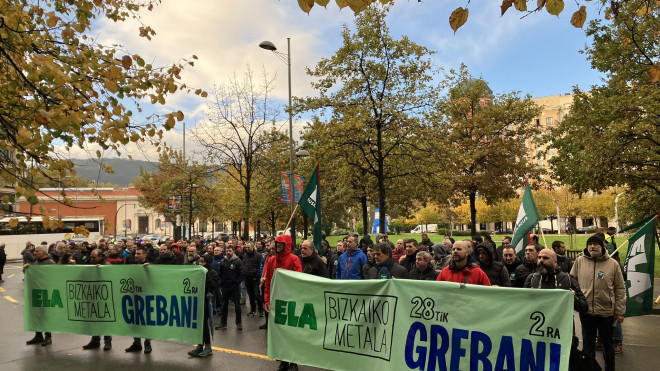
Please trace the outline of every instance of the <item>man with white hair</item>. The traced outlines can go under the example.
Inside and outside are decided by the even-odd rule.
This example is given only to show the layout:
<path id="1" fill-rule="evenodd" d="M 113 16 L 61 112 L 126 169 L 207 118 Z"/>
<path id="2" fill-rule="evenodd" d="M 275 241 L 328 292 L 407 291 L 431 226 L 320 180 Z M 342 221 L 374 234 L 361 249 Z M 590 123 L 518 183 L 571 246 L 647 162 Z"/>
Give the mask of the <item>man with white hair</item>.
<path id="1" fill-rule="evenodd" d="M 48 251 L 48 247 L 45 245 L 40 245 L 35 248 L 34 253 L 35 260 L 32 264 L 37 265 L 56 264 L 49 256 Z M 43 335 L 42 332 L 36 332 L 34 337 L 26 342 L 27 345 L 40 344 L 44 346 L 50 345 L 52 343 L 51 336 L 51 332 L 46 332 Z M 24 272 L 28 269 L 31 264 L 26 262 L 23 267 Z"/>

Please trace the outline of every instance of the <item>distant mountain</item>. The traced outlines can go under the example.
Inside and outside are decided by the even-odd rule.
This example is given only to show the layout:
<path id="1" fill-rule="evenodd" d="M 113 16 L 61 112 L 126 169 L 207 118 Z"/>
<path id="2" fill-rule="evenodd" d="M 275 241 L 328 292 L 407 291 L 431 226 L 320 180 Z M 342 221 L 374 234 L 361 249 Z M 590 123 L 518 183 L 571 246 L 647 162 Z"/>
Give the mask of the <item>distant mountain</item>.
<path id="1" fill-rule="evenodd" d="M 135 178 L 139 176 L 141 168 L 150 172 L 157 172 L 156 163 L 151 163 L 147 161 L 113 158 L 107 159 L 102 160 L 104 165 L 109 165 L 114 170 L 114 174 L 107 174 L 104 170 L 100 169 L 99 160 L 83 159 L 72 159 L 75 165 L 76 174 L 80 177 L 96 181 L 99 183 L 111 183 L 119 187 L 127 187 Z"/>

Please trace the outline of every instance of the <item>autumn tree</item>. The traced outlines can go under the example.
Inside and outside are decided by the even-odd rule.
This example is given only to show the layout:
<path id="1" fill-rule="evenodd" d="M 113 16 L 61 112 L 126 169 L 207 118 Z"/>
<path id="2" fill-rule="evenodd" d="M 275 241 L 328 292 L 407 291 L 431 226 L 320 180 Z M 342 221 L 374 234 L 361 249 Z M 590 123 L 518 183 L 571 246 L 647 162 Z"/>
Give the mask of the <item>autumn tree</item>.
<path id="1" fill-rule="evenodd" d="M 516 196 L 516 191 L 521 188 L 525 180 L 538 178 L 541 170 L 528 160 L 525 142 L 536 137 L 537 130 L 532 124 L 532 119 L 539 114 L 539 110 L 529 97 L 521 98 L 515 93 L 493 95 L 491 90 L 483 79 L 473 78 L 469 73 L 466 66 L 462 65 L 458 71 L 452 69 L 444 81 L 444 86 L 448 89 L 448 93 L 442 101 L 436 120 L 440 132 L 437 137 L 439 143 L 447 143 L 450 148 L 449 152 L 433 152 L 435 163 L 450 167 L 446 174 L 453 174 L 452 190 L 456 197 L 469 200 L 470 208 L 470 230 L 476 234 L 477 209 L 476 202 L 479 197 L 489 204 Z"/>
<path id="2" fill-rule="evenodd" d="M 180 74 L 185 65 L 194 63 L 186 60 L 164 67 L 151 65 L 141 56 L 126 50 L 120 45 L 101 45 L 91 35 L 95 34 L 94 27 L 102 18 L 119 24 L 136 19 L 139 23 L 138 36 L 150 39 L 156 31 L 140 22 L 140 12 L 151 10 L 159 1 L 109 0 L 105 1 L 88 1 L 24 0 L 26 1 L 0 1 L 0 125 L 0 176 L 4 184 L 14 184 L 15 194 L 3 197 L 2 202 L 7 205 L 23 195 L 32 204 L 39 203 L 35 194 L 37 187 L 29 180 L 38 176 L 62 179 L 75 174 L 73 163 L 68 159 L 67 150 L 76 147 L 84 148 L 89 145 L 97 145 L 120 156 L 122 146 L 132 142 L 144 142 L 158 147 L 164 131 L 172 128 L 177 120 L 184 119 L 181 111 L 167 113 L 163 115 L 140 113 L 148 104 L 164 104 L 167 96 L 179 90 L 192 91 L 180 81 Z M 57 151 L 56 146 L 62 145 L 65 151 Z M 71 204 L 71 200 L 64 198 L 64 203 Z"/>
<path id="3" fill-rule="evenodd" d="M 243 219 L 246 224 L 242 237 L 247 240 L 249 234 L 251 193 L 255 186 L 255 174 L 264 158 L 263 153 L 269 145 L 269 136 L 262 135 L 269 130 L 279 115 L 280 107 L 273 103 L 270 96 L 273 86 L 273 79 L 264 72 L 258 78 L 249 66 L 243 77 L 234 75 L 224 84 L 215 86 L 212 93 L 213 102 L 209 106 L 208 121 L 198 124 L 192 132 L 206 158 L 222 169 L 242 187 L 244 199 Z"/>
<path id="4" fill-rule="evenodd" d="M 574 90 L 574 100 L 570 112 L 558 126 L 550 132 L 551 145 L 559 154 L 550 160 L 553 175 L 561 182 L 570 186 L 578 195 L 591 190 L 597 192 L 616 186 L 626 187 L 633 193 L 650 191 L 656 198 L 660 196 L 660 100 L 660 6 L 655 2 L 629 1 L 620 4 L 615 17 L 608 21 L 592 21 L 586 34 L 594 39 L 592 45 L 587 47 L 586 52 L 593 68 L 607 75 L 604 84 L 594 87 L 589 91 Z"/>
<path id="5" fill-rule="evenodd" d="M 138 200 L 141 206 L 151 209 L 166 216 L 170 220 L 175 220 L 177 214 L 181 214 L 183 218 L 189 225 L 189 236 L 195 220 L 221 219 L 222 214 L 217 214 L 224 202 L 219 197 L 214 185 L 215 173 L 214 169 L 196 162 L 184 159 L 182 153 L 173 151 L 164 151 L 160 156 L 156 172 L 149 172 L 142 170 L 140 176 L 133 181 L 135 188 L 142 192 Z M 181 201 L 179 211 L 168 208 L 170 197 L 179 197 Z"/>
<path id="6" fill-rule="evenodd" d="M 321 59 L 313 69 L 308 69 L 307 74 L 317 79 L 312 85 L 318 92 L 319 96 L 296 100 L 299 110 L 313 112 L 318 115 L 313 125 L 327 125 L 325 142 L 348 154 L 342 158 L 352 168 L 345 172 L 346 176 L 362 177 L 375 185 L 380 212 L 380 227 L 383 232 L 387 212 L 390 206 L 388 195 L 395 191 L 399 196 L 409 195 L 406 188 L 392 189 L 395 182 L 404 178 L 413 181 L 425 159 L 423 139 L 426 128 L 423 119 L 426 113 L 436 102 L 436 90 L 431 86 L 433 75 L 428 49 L 413 42 L 405 36 L 398 40 L 391 38 L 385 21 L 387 10 L 371 7 L 356 18 L 354 31 L 345 26 L 342 34 L 343 44 L 332 57 Z"/>

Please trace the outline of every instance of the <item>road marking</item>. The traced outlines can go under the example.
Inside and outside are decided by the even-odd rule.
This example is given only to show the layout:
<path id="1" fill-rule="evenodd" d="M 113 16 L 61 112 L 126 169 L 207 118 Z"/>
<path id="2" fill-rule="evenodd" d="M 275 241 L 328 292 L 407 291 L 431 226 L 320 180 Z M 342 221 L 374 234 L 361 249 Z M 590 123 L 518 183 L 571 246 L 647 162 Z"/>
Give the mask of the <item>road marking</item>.
<path id="1" fill-rule="evenodd" d="M 272 359 L 265 355 L 235 350 L 224 348 L 217 347 L 213 346 L 212 349 L 217 351 L 222 352 L 241 355 L 255 358 L 267 360 L 272 361 L 276 361 Z"/>
<path id="2" fill-rule="evenodd" d="M 11 297 L 9 296 L 4 296 L 5 299 L 13 303 L 18 304 L 19 302 Z"/>
<path id="3" fill-rule="evenodd" d="M 12 274 L 7 277 L 10 278 L 14 276 L 16 274 Z"/>
<path id="4" fill-rule="evenodd" d="M 644 315 L 647 317 L 660 317 L 660 315 Z"/>
<path id="5" fill-rule="evenodd" d="M 5 292 L 4 288 L 0 287 L 0 292 Z"/>

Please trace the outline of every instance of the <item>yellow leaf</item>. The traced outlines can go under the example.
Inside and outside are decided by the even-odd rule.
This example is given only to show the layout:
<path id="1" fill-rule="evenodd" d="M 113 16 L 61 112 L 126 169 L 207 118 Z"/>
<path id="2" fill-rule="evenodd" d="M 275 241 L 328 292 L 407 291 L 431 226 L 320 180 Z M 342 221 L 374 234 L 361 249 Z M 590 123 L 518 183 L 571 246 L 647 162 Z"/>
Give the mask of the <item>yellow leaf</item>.
<path id="1" fill-rule="evenodd" d="M 204 98 L 205 98 L 209 95 L 208 94 L 206 91 L 202 91 L 204 92 L 201 92 L 200 96 Z"/>
<path id="2" fill-rule="evenodd" d="M 329 0 L 315 0 L 316 3 L 321 6 L 326 7 L 329 2 Z"/>
<path id="3" fill-rule="evenodd" d="M 25 139 L 29 139 L 30 138 L 32 134 L 31 134 L 30 130 L 26 129 L 26 128 L 22 126 L 18 128 L 18 136 L 21 138 Z"/>
<path id="4" fill-rule="evenodd" d="M 88 237 L 90 233 L 84 226 L 76 226 L 78 227 L 74 227 L 73 232 L 78 235 L 82 235 L 86 237 Z"/>
<path id="5" fill-rule="evenodd" d="M 181 122 L 184 118 L 184 113 L 180 110 L 176 112 L 176 117 L 179 122 Z"/>
<path id="6" fill-rule="evenodd" d="M 650 7 L 644 6 L 636 11 L 636 15 L 639 17 L 642 17 L 650 13 L 651 10 Z"/>
<path id="7" fill-rule="evenodd" d="M 346 0 L 336 0 L 336 2 L 340 10 L 347 6 L 348 6 L 348 1 Z"/>
<path id="8" fill-rule="evenodd" d="M 545 5 L 547 0 L 537 0 L 537 9 L 542 9 Z"/>
<path id="9" fill-rule="evenodd" d="M 130 68 L 132 64 L 132 60 L 130 56 L 126 55 L 122 57 L 122 61 L 121 62 L 123 67 L 126 69 Z"/>
<path id="10" fill-rule="evenodd" d="M 522 12 L 527 11 L 527 1 L 525 0 L 514 0 L 514 6 L 516 9 L 517 10 Z"/>
<path id="11" fill-rule="evenodd" d="M 43 224 L 44 229 L 49 229 L 50 227 L 50 218 L 48 217 L 43 217 L 42 222 L 42 226 Z"/>
<path id="12" fill-rule="evenodd" d="M 509 8 L 513 5 L 514 1 L 515 0 L 503 0 L 503 1 L 500 7 L 501 7 L 501 16 L 503 16 Z"/>
<path id="13" fill-rule="evenodd" d="M 59 19 L 60 18 L 56 16 L 54 12 L 50 12 L 45 14 L 48 18 L 47 17 L 46 23 L 48 27 L 55 27 L 57 24 Z"/>
<path id="14" fill-rule="evenodd" d="M 466 23 L 470 11 L 466 8 L 459 7 L 452 12 L 449 18 L 450 27 L 454 30 L 454 33 L 463 25 Z"/>
<path id="15" fill-rule="evenodd" d="M 314 0 L 298 0 L 299 7 L 305 12 L 308 13 L 310 12 L 314 4 Z"/>
<path id="16" fill-rule="evenodd" d="M 660 68 L 656 65 L 652 65 L 647 69 L 647 73 L 651 82 L 656 83 L 660 81 Z"/>
<path id="17" fill-rule="evenodd" d="M 626 38 L 622 41 L 622 46 L 624 47 L 628 45 L 629 43 L 630 45 L 631 39 L 627 38 Z"/>
<path id="18" fill-rule="evenodd" d="M 356 14 L 366 9 L 371 2 L 373 0 L 347 0 L 348 5 Z"/>
<path id="19" fill-rule="evenodd" d="M 586 6 L 581 6 L 580 9 L 573 14 L 570 21 L 573 26 L 577 28 L 582 28 L 586 20 L 587 13 L 586 12 Z"/>
<path id="20" fill-rule="evenodd" d="M 9 221 L 9 223 L 10 227 L 14 228 L 18 226 L 19 222 L 17 218 L 11 218 Z"/>
<path id="21" fill-rule="evenodd" d="M 548 12 L 549 13 L 558 17 L 561 12 L 562 12 L 564 8 L 564 4 L 563 0 L 547 0 L 545 7 Z"/>

